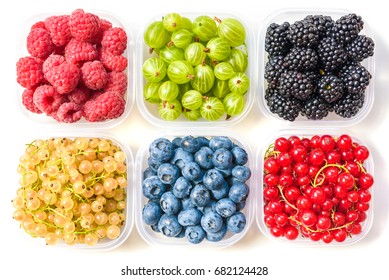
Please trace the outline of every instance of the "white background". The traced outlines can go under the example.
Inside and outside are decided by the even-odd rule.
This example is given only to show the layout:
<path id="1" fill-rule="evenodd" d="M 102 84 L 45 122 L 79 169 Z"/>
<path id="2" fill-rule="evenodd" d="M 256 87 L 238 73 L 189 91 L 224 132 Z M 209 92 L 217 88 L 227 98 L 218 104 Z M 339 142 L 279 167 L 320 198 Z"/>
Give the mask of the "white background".
<path id="1" fill-rule="evenodd" d="M 11 8 L 3 8 L 1 19 L 0 65 L 1 77 L 1 122 L 3 129 L 1 140 L 0 234 L 1 248 L 0 278 L 39 279 L 121 279 L 120 270 L 126 266 L 133 268 L 141 266 L 152 268 L 179 266 L 183 268 L 201 268 L 212 269 L 218 266 L 268 266 L 270 272 L 266 279 L 281 279 L 285 277 L 292 279 L 365 279 L 377 275 L 387 275 L 387 253 L 389 248 L 388 211 L 388 180 L 387 175 L 389 148 L 386 133 L 389 122 L 387 88 L 389 80 L 389 72 L 386 61 L 389 54 L 388 18 L 386 9 L 372 1 L 293 1 L 198 0 L 192 1 L 178 0 L 106 1 L 100 0 L 88 1 L 72 0 L 52 1 L 23 1 L 15 0 L 10 2 Z M 239 243 L 222 250 L 200 248 L 152 247 L 143 241 L 134 227 L 129 237 L 119 248 L 106 252 L 94 252 L 45 246 L 42 240 L 29 238 L 12 219 L 13 208 L 11 202 L 19 183 L 16 168 L 22 146 L 42 133 L 50 134 L 50 128 L 45 125 L 33 123 L 20 113 L 14 97 L 16 93 L 15 63 L 18 58 L 18 32 L 27 18 L 40 12 L 69 13 L 78 7 L 87 10 L 104 10 L 117 15 L 136 37 L 143 26 L 155 15 L 174 11 L 179 12 L 195 11 L 201 14 L 211 11 L 236 12 L 246 20 L 256 34 L 267 16 L 278 9 L 287 7 L 308 8 L 344 8 L 359 14 L 369 25 L 376 43 L 375 100 L 371 113 L 359 124 L 346 128 L 347 132 L 361 139 L 370 147 L 375 163 L 375 179 L 374 220 L 370 232 L 363 240 L 349 247 L 311 247 L 275 242 L 265 237 L 254 222 L 247 234 Z M 282 128 L 279 124 L 268 122 L 255 103 L 250 113 L 242 123 L 230 129 L 237 133 L 249 143 L 254 151 L 263 143 L 269 133 Z M 158 129 L 147 122 L 140 114 L 135 105 L 129 118 L 118 127 L 108 132 L 129 144 L 135 153 L 145 137 L 155 133 Z M 189 277 L 181 279 L 219 279 L 210 274 L 206 277 Z M 149 277 L 130 277 L 134 279 L 157 279 Z M 327 129 L 318 127 L 320 132 L 325 133 Z M 241 279 L 251 278 L 242 276 Z"/>

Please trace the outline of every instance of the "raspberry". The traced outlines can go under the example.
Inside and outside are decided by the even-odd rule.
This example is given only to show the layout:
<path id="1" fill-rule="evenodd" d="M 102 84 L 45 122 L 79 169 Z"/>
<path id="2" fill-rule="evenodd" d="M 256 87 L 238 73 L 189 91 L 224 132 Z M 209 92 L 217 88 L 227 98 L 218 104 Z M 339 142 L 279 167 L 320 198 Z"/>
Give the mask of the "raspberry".
<path id="1" fill-rule="evenodd" d="M 122 55 L 125 50 L 127 46 L 127 37 L 126 33 L 123 28 L 118 27 L 114 27 L 104 32 L 102 37 L 101 44 L 107 50 L 113 54 L 116 55 Z"/>
<path id="2" fill-rule="evenodd" d="M 119 94 L 123 97 L 125 93 L 127 88 L 127 76 L 125 73 L 121 72 L 112 71 L 107 73 L 107 82 L 104 87 L 104 91 L 106 92 L 111 91 L 109 92 L 114 92 Z"/>
<path id="3" fill-rule="evenodd" d="M 112 23 L 109 21 L 105 19 L 100 19 L 100 28 L 98 33 L 95 37 L 88 41 L 91 42 L 93 44 L 100 44 L 102 40 L 104 32 L 112 28 Z"/>
<path id="4" fill-rule="evenodd" d="M 94 46 L 91 43 L 83 41 L 80 41 L 76 39 L 71 39 L 69 43 L 66 45 L 65 50 L 65 56 L 66 60 L 74 64 L 75 64 L 80 61 L 90 61 L 94 60 L 98 57 L 98 53 Z"/>
<path id="5" fill-rule="evenodd" d="M 40 59 L 28 56 L 29 57 L 24 57 L 19 59 L 16 65 L 17 73 L 17 82 L 22 86 L 28 89 L 30 89 L 34 87 L 43 81 L 44 77 L 42 71 L 42 65 L 43 61 Z"/>
<path id="6" fill-rule="evenodd" d="M 33 98 L 34 94 L 34 90 L 30 89 L 25 89 L 22 95 L 22 104 L 30 111 L 34 113 L 41 114 L 42 112 L 34 103 Z"/>
<path id="7" fill-rule="evenodd" d="M 81 68 L 81 80 L 86 87 L 93 90 L 98 90 L 103 88 L 107 81 L 107 73 L 103 65 L 100 61 L 94 60 L 96 61 L 88 62 L 84 63 L 82 67 Z"/>
<path id="8" fill-rule="evenodd" d="M 100 20 L 98 16 L 90 13 L 86 13 L 81 9 L 79 9 L 74 11 L 71 15 L 69 19 L 69 25 L 70 31 L 73 37 L 79 40 L 83 40 L 85 41 L 91 39 L 99 33 L 100 27 Z"/>
<path id="9" fill-rule="evenodd" d="M 80 69 L 75 65 L 68 62 L 64 62 L 58 66 L 52 68 L 47 72 L 45 76 L 49 83 L 61 94 L 65 94 L 70 92 L 74 90 L 78 84 L 80 76 Z"/>
<path id="10" fill-rule="evenodd" d="M 82 117 L 83 113 L 82 110 L 82 106 L 73 102 L 65 102 L 58 108 L 57 115 L 59 121 L 62 122 L 69 123 L 73 123 L 79 121 Z"/>
<path id="11" fill-rule="evenodd" d="M 49 32 L 52 39 L 52 42 L 57 46 L 63 46 L 67 44 L 70 40 L 71 39 L 71 35 L 68 22 L 70 17 L 67 15 L 62 15 L 60 16 L 52 16 L 45 19 L 45 24 L 46 28 Z"/>
<path id="12" fill-rule="evenodd" d="M 111 92 L 106 92 L 96 97 L 98 98 L 86 102 L 83 108 L 84 112 L 84 117 L 89 121 L 93 122 L 100 121 L 108 119 L 112 119 L 120 117 L 123 113 L 125 108 L 125 101 L 121 95 Z"/>
<path id="13" fill-rule="evenodd" d="M 101 48 L 99 53 L 100 61 L 102 62 L 106 69 L 110 71 L 114 71 L 119 72 L 124 71 L 127 67 L 128 62 L 126 57 L 125 57 L 121 55 L 114 55 L 108 51 L 104 48 Z"/>
<path id="14" fill-rule="evenodd" d="M 46 29 L 45 22 L 43 21 L 39 21 L 37 22 L 32 25 L 30 30 L 37 28 L 41 28 Z"/>
<path id="15" fill-rule="evenodd" d="M 27 49 L 30 54 L 35 57 L 44 58 L 48 57 L 53 51 L 54 49 L 54 45 L 52 41 L 49 33 L 47 30 L 40 28 L 35 28 L 30 31 L 30 32 L 27 37 Z"/>
<path id="16" fill-rule="evenodd" d="M 77 87 L 76 89 L 66 95 L 69 101 L 77 104 L 82 105 L 89 99 L 90 95 L 90 91 L 88 88 L 84 87 Z"/>
<path id="17" fill-rule="evenodd" d="M 44 75 L 52 68 L 61 64 L 66 61 L 64 56 L 60 55 L 52 54 L 43 62 L 42 71 Z"/>
<path id="18" fill-rule="evenodd" d="M 62 95 L 57 92 L 53 86 L 47 85 L 42 85 L 37 88 L 34 93 L 33 98 L 34 103 L 38 109 L 39 109 L 49 115 L 58 110 L 58 109 L 65 99 Z"/>

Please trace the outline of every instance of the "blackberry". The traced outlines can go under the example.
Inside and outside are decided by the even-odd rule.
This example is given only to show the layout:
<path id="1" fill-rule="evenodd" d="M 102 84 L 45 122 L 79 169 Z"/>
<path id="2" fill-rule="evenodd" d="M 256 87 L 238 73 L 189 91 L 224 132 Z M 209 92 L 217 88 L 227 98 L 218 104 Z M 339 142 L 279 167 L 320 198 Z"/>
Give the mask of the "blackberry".
<path id="1" fill-rule="evenodd" d="M 301 114 L 311 120 L 318 120 L 322 119 L 327 116 L 332 109 L 330 105 L 317 95 L 313 95 L 311 98 L 304 102 L 304 103 L 301 108 Z"/>
<path id="2" fill-rule="evenodd" d="M 339 43 L 347 44 L 354 40 L 358 35 L 361 30 L 363 29 L 364 23 L 361 17 L 355 14 L 350 14 L 343 16 L 336 21 L 333 28 L 332 29 L 331 36 L 336 39 Z"/>
<path id="3" fill-rule="evenodd" d="M 270 57 L 271 56 L 283 55 L 287 53 L 290 47 L 290 43 L 287 38 L 289 28 L 290 24 L 288 22 L 284 22 L 284 23 L 280 25 L 276 23 L 273 23 L 267 28 L 265 40 L 265 49 L 268 53 Z"/>
<path id="4" fill-rule="evenodd" d="M 296 46 L 305 47 L 312 47 L 316 46 L 319 41 L 319 32 L 316 26 L 312 23 L 308 21 L 302 20 L 301 21 L 297 21 L 289 26 L 289 33 L 287 37 L 292 44 Z"/>
<path id="5" fill-rule="evenodd" d="M 373 56 L 374 52 L 375 43 L 374 42 L 371 38 L 364 35 L 358 35 L 355 40 L 354 40 L 346 46 L 346 50 L 348 54 L 349 57 L 354 60 L 359 62 L 371 56 Z"/>
<path id="6" fill-rule="evenodd" d="M 282 56 L 274 56 L 269 59 L 266 64 L 265 69 L 264 77 L 268 83 L 269 88 L 273 88 L 277 86 L 278 80 L 280 76 L 285 70 L 284 65 L 283 67 L 284 61 L 284 57 Z"/>
<path id="7" fill-rule="evenodd" d="M 356 115 L 363 106 L 364 105 L 365 97 L 365 93 L 363 92 L 361 93 L 348 93 L 344 95 L 341 99 L 334 103 L 333 108 L 335 113 L 340 116 L 344 118 L 350 118 Z"/>
<path id="8" fill-rule="evenodd" d="M 315 68 L 316 68 L 318 61 L 318 57 L 316 53 L 313 49 L 309 48 L 297 47 L 293 47 L 290 51 L 285 57 L 284 62 L 284 66 L 290 70 L 304 71 L 311 70 Z"/>
<path id="9" fill-rule="evenodd" d="M 334 39 L 330 37 L 322 39 L 318 45 L 317 50 L 318 57 L 322 68 L 326 71 L 332 71 L 343 65 L 347 60 L 347 54 L 343 46 Z"/>
<path id="10" fill-rule="evenodd" d="M 335 21 L 329 16 L 321 15 L 308 15 L 303 19 L 315 25 L 318 30 L 320 39 L 321 38 L 326 37 L 332 29 L 334 25 Z"/>
<path id="11" fill-rule="evenodd" d="M 329 103 L 332 103 L 338 100 L 342 97 L 343 93 L 343 84 L 341 80 L 337 77 L 336 76 L 331 74 L 328 74 L 321 77 L 318 83 L 318 87 L 317 91 L 319 96 Z"/>
<path id="12" fill-rule="evenodd" d="M 288 97 L 292 96 L 298 99 L 302 100 L 306 100 L 311 96 L 314 91 L 314 86 L 311 80 L 308 76 L 303 73 L 295 71 L 288 71 L 283 73 L 282 73 L 279 79 L 279 85 L 278 87 L 279 91 L 283 96 Z"/>
<path id="13" fill-rule="evenodd" d="M 299 115 L 301 109 L 301 105 L 300 101 L 292 97 L 285 97 L 280 94 L 277 90 L 271 90 L 266 92 L 265 98 L 270 111 L 274 114 L 277 114 L 281 118 L 288 121 L 294 121 Z"/>
<path id="14" fill-rule="evenodd" d="M 347 92 L 352 94 L 356 93 L 360 93 L 364 92 L 366 88 L 369 84 L 371 77 L 371 75 L 366 68 L 359 63 L 355 62 L 347 64 L 339 70 L 339 76 L 342 81 Z"/>

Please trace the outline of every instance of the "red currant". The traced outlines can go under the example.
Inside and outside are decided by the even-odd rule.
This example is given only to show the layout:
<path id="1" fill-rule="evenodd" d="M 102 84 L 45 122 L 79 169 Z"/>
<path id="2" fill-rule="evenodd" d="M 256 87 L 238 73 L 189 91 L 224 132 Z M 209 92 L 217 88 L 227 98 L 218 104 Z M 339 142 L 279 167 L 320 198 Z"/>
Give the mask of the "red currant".
<path id="1" fill-rule="evenodd" d="M 293 170 L 295 173 L 297 177 L 299 177 L 307 175 L 309 171 L 309 167 L 307 163 L 303 162 L 299 162 L 295 164 Z"/>
<path id="2" fill-rule="evenodd" d="M 328 164 L 338 164 L 341 160 L 341 155 L 338 151 L 334 150 L 330 151 L 326 154 L 326 159 Z"/>
<path id="3" fill-rule="evenodd" d="M 265 187 L 263 193 L 264 199 L 268 201 L 276 199 L 279 195 L 279 191 L 277 187 L 270 186 L 266 186 L 268 187 Z"/>
<path id="4" fill-rule="evenodd" d="M 294 203 L 301 194 L 300 190 L 296 187 L 294 186 L 290 186 L 285 189 L 284 194 L 285 197 L 289 203 Z"/>
<path id="5" fill-rule="evenodd" d="M 313 150 L 309 153 L 309 163 L 310 163 L 315 166 L 320 166 L 324 163 L 325 159 L 325 155 L 324 151 L 320 148 L 317 148 Z"/>
<path id="6" fill-rule="evenodd" d="M 333 236 L 334 240 L 338 242 L 342 242 L 347 238 L 347 234 L 346 230 L 342 228 L 343 229 L 338 229 L 333 232 Z"/>
<path id="7" fill-rule="evenodd" d="M 373 185 L 374 181 L 373 176 L 371 174 L 367 173 L 363 173 L 359 176 L 358 181 L 358 186 L 362 189 L 366 190 L 370 188 Z"/>
<path id="8" fill-rule="evenodd" d="M 326 195 L 323 189 L 316 187 L 315 189 L 314 187 L 310 194 L 310 197 L 313 203 L 322 204 L 326 199 Z"/>
<path id="9" fill-rule="evenodd" d="M 320 139 L 321 141 L 321 137 L 318 135 L 313 135 L 315 136 L 311 137 L 310 144 L 310 148 L 313 149 L 319 148 L 321 146 Z"/>
<path id="10" fill-rule="evenodd" d="M 267 158 L 264 163 L 264 169 L 267 174 L 277 174 L 280 168 L 280 167 L 276 159 L 274 158 Z"/>
<path id="11" fill-rule="evenodd" d="M 319 216 L 318 216 L 316 225 L 317 227 L 317 229 L 324 231 L 329 229 L 331 226 L 331 221 L 330 217 L 321 215 Z"/>
<path id="12" fill-rule="evenodd" d="M 332 242 L 334 238 L 332 234 L 330 233 L 332 232 L 327 231 L 329 232 L 323 232 L 321 238 L 321 239 L 323 242 L 328 244 Z"/>
<path id="13" fill-rule="evenodd" d="M 283 167 L 289 166 L 292 162 L 292 158 L 290 157 L 289 153 L 285 153 L 281 152 L 277 157 L 277 161 L 280 166 Z"/>
<path id="14" fill-rule="evenodd" d="M 371 195 L 369 191 L 367 190 L 360 190 L 358 191 L 359 197 L 359 201 L 365 203 L 369 202 L 371 199 Z"/>
<path id="15" fill-rule="evenodd" d="M 333 137 L 329 135 L 324 135 L 320 137 L 320 146 L 323 151 L 327 152 L 331 151 L 335 148 L 336 144 L 336 143 Z"/>
<path id="16" fill-rule="evenodd" d="M 317 221 L 317 217 L 315 213 L 311 210 L 305 210 L 301 213 L 300 217 L 300 221 L 307 227 L 310 227 L 314 225 L 315 225 L 316 221 Z"/>
<path id="17" fill-rule="evenodd" d="M 363 163 L 369 156 L 369 151 L 366 146 L 361 145 L 356 147 L 355 146 L 353 153 L 354 153 L 354 157 L 358 162 Z"/>
<path id="18" fill-rule="evenodd" d="M 270 228 L 270 232 L 273 236 L 278 237 L 279 237 L 283 236 L 284 232 L 284 229 L 282 227 L 276 226 L 274 226 Z"/>
<path id="19" fill-rule="evenodd" d="M 274 218 L 277 225 L 282 227 L 286 225 L 288 221 L 288 217 L 287 214 L 283 213 L 278 213 L 274 215 Z"/>
<path id="20" fill-rule="evenodd" d="M 276 139 L 274 144 L 275 150 L 282 152 L 288 152 L 290 150 L 291 144 L 285 137 L 280 137 Z"/>
<path id="21" fill-rule="evenodd" d="M 337 148 L 341 151 L 346 151 L 352 148 L 352 145 L 353 141 L 351 137 L 347 135 L 341 135 L 338 139 L 336 144 Z"/>
<path id="22" fill-rule="evenodd" d="M 300 210 L 302 210 L 311 209 L 312 205 L 312 202 L 308 197 L 300 195 L 297 199 L 296 202 L 296 207 Z"/>
<path id="23" fill-rule="evenodd" d="M 324 170 L 325 179 L 326 177 L 327 182 L 332 183 L 336 183 L 338 180 L 339 172 L 339 168 L 332 166 L 328 167 Z"/>
<path id="24" fill-rule="evenodd" d="M 296 162 L 304 162 L 307 157 L 308 152 L 307 151 L 305 147 L 301 145 L 295 147 L 290 151 L 293 161 Z"/>
<path id="25" fill-rule="evenodd" d="M 291 226 L 287 226 L 284 231 L 284 236 L 289 240 L 293 240 L 297 239 L 298 235 L 299 234 L 297 229 L 295 227 Z"/>
<path id="26" fill-rule="evenodd" d="M 349 190 L 353 188 L 355 183 L 355 178 L 349 173 L 340 173 L 338 177 L 338 184 L 343 188 L 346 190 Z"/>
<path id="27" fill-rule="evenodd" d="M 340 212 L 335 212 L 333 216 L 333 220 L 334 224 L 336 227 L 343 226 L 345 224 L 346 220 L 346 218 L 344 214 Z"/>
<path id="28" fill-rule="evenodd" d="M 349 210 L 346 215 L 346 221 L 349 222 L 353 222 L 357 220 L 358 218 L 358 212 L 354 210 Z"/>
<path id="29" fill-rule="evenodd" d="M 272 187 L 273 187 L 277 186 L 278 182 L 278 176 L 273 174 L 266 174 L 264 178 L 264 182 L 267 186 Z"/>

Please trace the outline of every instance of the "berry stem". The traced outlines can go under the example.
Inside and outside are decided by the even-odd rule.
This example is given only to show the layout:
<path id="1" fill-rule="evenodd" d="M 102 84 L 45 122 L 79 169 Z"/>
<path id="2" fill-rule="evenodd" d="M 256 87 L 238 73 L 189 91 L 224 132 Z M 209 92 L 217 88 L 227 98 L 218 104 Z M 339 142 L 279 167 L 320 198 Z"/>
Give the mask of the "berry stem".
<path id="1" fill-rule="evenodd" d="M 327 163 L 322 167 L 320 169 L 315 176 L 314 180 L 312 184 L 312 187 L 316 187 L 321 185 L 322 184 L 317 184 L 317 180 L 320 174 L 328 167 L 339 167 L 337 168 L 342 169 L 346 172 L 349 173 L 349 171 L 345 166 L 337 164 L 327 164 Z M 326 177 L 324 176 L 323 176 L 324 178 Z"/>
<path id="2" fill-rule="evenodd" d="M 282 188 L 278 183 L 277 185 L 277 189 L 278 187 L 281 196 L 284 201 L 291 207 L 297 211 L 299 211 L 297 207 L 289 202 L 286 198 L 283 193 Z"/>

